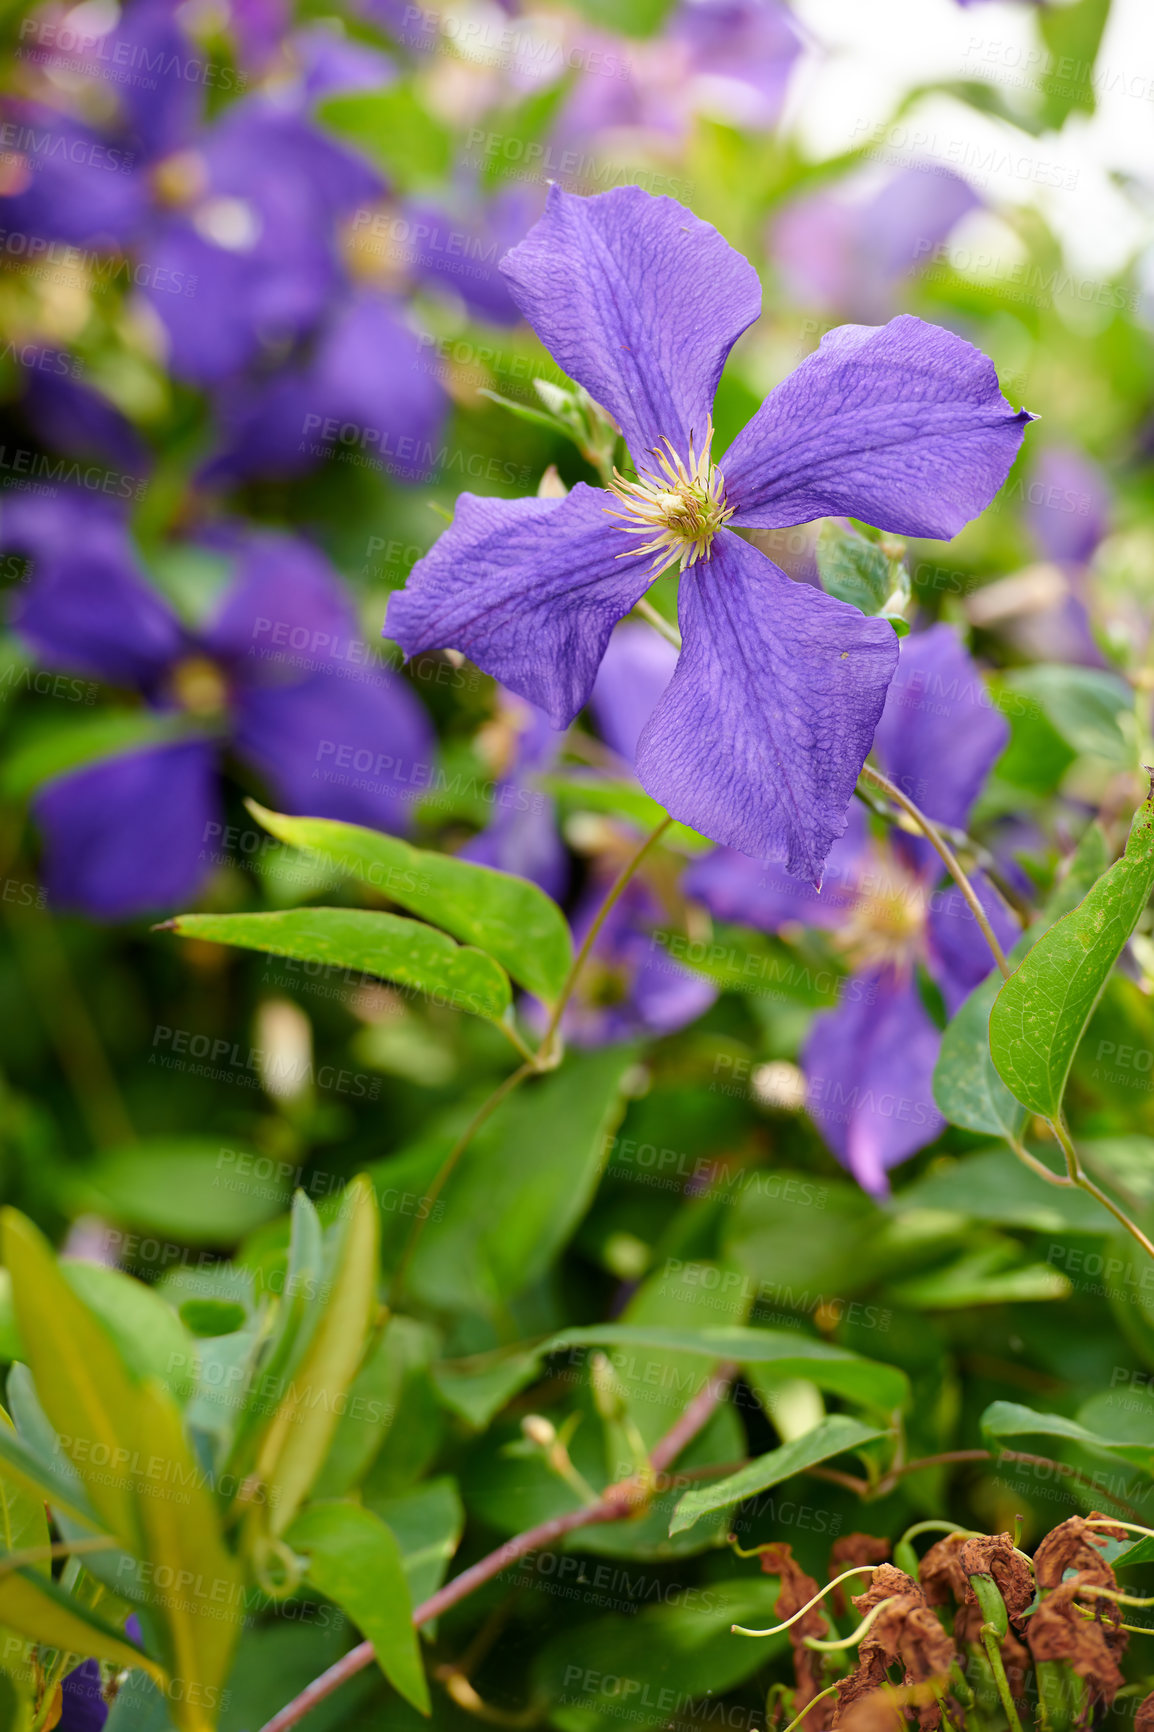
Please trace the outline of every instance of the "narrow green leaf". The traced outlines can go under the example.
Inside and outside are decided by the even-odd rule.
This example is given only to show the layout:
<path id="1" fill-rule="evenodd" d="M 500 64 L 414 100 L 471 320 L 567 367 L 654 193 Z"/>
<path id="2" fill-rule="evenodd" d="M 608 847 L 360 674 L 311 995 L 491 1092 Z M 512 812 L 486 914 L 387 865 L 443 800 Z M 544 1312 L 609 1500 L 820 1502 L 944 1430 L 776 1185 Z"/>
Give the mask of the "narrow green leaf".
<path id="1" fill-rule="evenodd" d="M 858 1356 L 848 1350 L 789 1332 L 734 1326 L 691 1331 L 639 1326 L 606 1324 L 569 1329 L 552 1338 L 539 1350 L 543 1355 L 586 1346 L 635 1347 L 691 1353 L 750 1366 L 770 1367 L 784 1378 L 804 1378 L 824 1389 L 860 1403 L 872 1411 L 888 1414 L 907 1405 L 910 1395 L 909 1380 L 900 1368 Z"/>
<path id="2" fill-rule="evenodd" d="M 109 1464 L 130 1460 L 141 1441 L 137 1426 L 138 1388 L 107 1332 L 62 1277 L 49 1246 L 31 1222 L 11 1208 L 3 1214 L 3 1253 L 12 1277 L 17 1321 L 41 1404 L 86 1487 L 91 1502 L 108 1529 L 132 1551 L 140 1544 L 139 1509 L 127 1474 L 109 1470 Z"/>
<path id="3" fill-rule="evenodd" d="M 0 1623 L 37 1643 L 111 1662 L 120 1668 L 140 1667 L 163 1687 L 167 1681 L 164 1670 L 114 1628 L 56 1585 L 51 1579 L 25 1568 L 0 1577 Z"/>
<path id="4" fill-rule="evenodd" d="M 416 1631 L 412 1623 L 412 1605 L 401 1547 L 394 1533 L 382 1519 L 360 1505 L 340 1501 L 313 1505 L 298 1516 L 286 1535 L 287 1544 L 308 1557 L 308 1578 L 312 1585 L 347 1612 L 370 1642 L 382 1671 L 400 1695 L 423 1714 L 430 1714 L 431 1705 Z"/>
<path id="5" fill-rule="evenodd" d="M 1052 1436 L 1070 1440 L 1126 1461 L 1154 1476 L 1154 1443 L 1142 1444 L 1106 1438 L 1065 1417 L 1050 1413 L 1039 1413 L 1018 1404 L 998 1400 L 984 1411 L 981 1422 L 983 1434 L 996 1445 L 998 1441 L 1024 1436 Z"/>
<path id="6" fill-rule="evenodd" d="M 269 832 L 285 843 L 323 857 L 416 915 L 497 959 L 514 979 L 548 1003 L 558 995 L 572 964 L 572 944 L 568 923 L 556 903 L 529 880 L 455 857 L 418 849 L 394 837 L 362 827 L 326 819 L 288 817 L 267 810 L 250 800 L 248 807 Z"/>
<path id="7" fill-rule="evenodd" d="M 485 397 L 527 423 L 545 428 L 554 435 L 561 433 L 568 435 L 569 430 L 553 416 L 544 411 L 518 401 L 506 397 L 488 388 L 480 387 L 477 394 Z"/>
<path id="8" fill-rule="evenodd" d="M 885 1432 L 869 1426 L 847 1415 L 838 1414 L 828 1417 L 811 1431 L 752 1461 L 735 1474 L 688 1492 L 678 1501 L 669 1529 L 671 1536 L 691 1528 L 704 1516 L 718 1512 L 766 1490 L 819 1463 L 885 1436 Z"/>
<path id="9" fill-rule="evenodd" d="M 420 922 L 385 913 L 328 908 L 309 908 L 281 912 L 232 915 L 183 915 L 163 924 L 164 929 L 189 937 L 358 970 L 428 995 L 435 1001 L 494 1020 L 501 1020 L 511 1003 L 511 988 L 505 971 L 492 958 Z"/>
<path id="10" fill-rule="evenodd" d="M 1154 799 L 1152 795 L 1136 815 L 1124 856 L 1101 877 L 1078 906 L 1047 931 L 998 993 L 990 1018 L 990 1044 L 993 1061 L 1003 1081 L 1025 1108 L 1050 1120 L 1059 1116 L 1069 1070 L 1085 1027 L 1154 887 Z"/>
<path id="11" fill-rule="evenodd" d="M 5 1554 L 49 1545 L 50 1537 L 44 1499 L 31 1490 L 19 1479 L 5 1471 L 0 1462 L 0 1549 Z M 9 1415 L 0 1407 L 0 1430 L 9 1439 L 16 1441 L 15 1428 Z M 40 1567 L 41 1573 L 50 1573 L 47 1561 Z"/>
<path id="12" fill-rule="evenodd" d="M 256 1471 L 269 1490 L 269 1523 L 274 1534 L 282 1533 L 295 1515 L 326 1458 L 346 1392 L 360 1364 L 376 1296 L 378 1268 L 378 1212 L 371 1184 L 363 1175 L 352 1182 L 343 1196 L 341 1215 L 326 1246 L 325 1283 L 328 1297 L 301 1359 L 292 1368 L 291 1381 L 261 1444 Z"/>
<path id="13" fill-rule="evenodd" d="M 1001 974 L 993 970 L 968 997 L 944 1031 L 933 1083 L 935 1101 L 946 1120 L 968 1129 L 1014 1141 L 1020 1137 L 1028 1114 L 999 1077 L 990 1054 L 989 1028 L 991 1011 L 1002 984 Z M 1084 832 L 1066 875 L 1037 920 L 1019 939 L 1010 953 L 1010 960 L 1020 964 L 1038 938 L 1079 901 L 1106 868 L 1106 841 L 1100 826 L 1094 823 Z"/>

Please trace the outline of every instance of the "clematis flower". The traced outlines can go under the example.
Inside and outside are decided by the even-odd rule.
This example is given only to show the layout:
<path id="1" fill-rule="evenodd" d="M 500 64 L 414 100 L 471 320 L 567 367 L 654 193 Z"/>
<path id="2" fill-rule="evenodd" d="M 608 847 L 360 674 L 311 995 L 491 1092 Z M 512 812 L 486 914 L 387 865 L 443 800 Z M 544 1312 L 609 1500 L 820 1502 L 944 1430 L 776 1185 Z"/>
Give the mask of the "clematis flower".
<path id="1" fill-rule="evenodd" d="M 334 817 L 393 831 L 407 828 L 413 767 L 431 762 L 432 733 L 416 697 L 390 669 L 368 666 L 349 599 L 323 555 L 299 540 L 269 533 L 240 533 L 222 545 L 238 557 L 235 577 L 208 624 L 194 630 L 177 617 L 140 569 L 123 520 L 107 507 L 69 496 L 13 500 L 4 511 L 3 544 L 33 558 L 33 579 L 18 597 L 12 624 L 45 666 L 135 689 L 167 727 L 156 741 L 51 778 L 37 792 L 33 808 L 44 838 L 46 882 L 52 902 L 114 920 L 179 905 L 192 896 L 213 865 L 214 839 L 221 836 L 220 762 L 227 751 L 243 761 L 284 811 Z"/>
<path id="2" fill-rule="evenodd" d="M 632 457 L 637 479 L 616 478 L 610 490 L 578 484 L 564 500 L 460 497 L 454 522 L 389 603 L 387 631 L 408 653 L 453 646 L 564 727 L 587 702 L 612 630 L 668 565 L 682 568 L 679 610 L 684 646 L 674 674 L 638 742 L 637 771 L 644 786 L 676 818 L 753 856 L 784 855 L 789 872 L 819 882 L 874 732 L 898 658 L 893 628 L 788 577 L 734 530 L 792 525 L 827 515 L 850 515 L 901 534 L 950 536 L 985 506 L 1004 481 L 1030 416 L 1002 399 L 991 362 L 959 337 L 905 315 L 880 328 L 840 327 L 771 395 L 718 463 L 711 453 L 711 401 L 729 349 L 760 312 L 760 289 L 754 269 L 710 226 L 673 201 L 630 187 L 583 199 L 552 187 L 545 215 L 502 264 L 517 303 L 559 365 L 616 419 Z"/>
<path id="3" fill-rule="evenodd" d="M 944 1124 L 933 1101 L 932 1078 L 941 1039 L 918 990 L 919 967 L 935 982 L 951 1016 L 994 964 L 968 905 L 951 879 L 942 884 L 940 860 L 924 839 L 893 830 L 885 843 L 870 837 L 862 807 L 854 806 L 845 832 L 830 855 L 828 876 L 819 896 L 785 876 L 778 861 L 760 863 L 723 849 L 690 866 L 684 889 L 719 917 L 772 932 L 798 924 L 827 929 L 851 968 L 840 1005 L 815 1020 L 802 1056 L 810 1112 L 836 1156 L 869 1192 L 885 1193 L 887 1170 L 936 1138 Z M 889 691 L 874 745 L 879 765 L 928 815 L 947 826 L 963 827 L 983 780 L 1008 740 L 1008 725 L 991 706 L 981 676 L 950 626 L 938 625 L 902 640 L 899 670 Z M 978 895 L 1004 948 L 1018 935 L 1015 923 L 988 879 L 972 875 Z"/>

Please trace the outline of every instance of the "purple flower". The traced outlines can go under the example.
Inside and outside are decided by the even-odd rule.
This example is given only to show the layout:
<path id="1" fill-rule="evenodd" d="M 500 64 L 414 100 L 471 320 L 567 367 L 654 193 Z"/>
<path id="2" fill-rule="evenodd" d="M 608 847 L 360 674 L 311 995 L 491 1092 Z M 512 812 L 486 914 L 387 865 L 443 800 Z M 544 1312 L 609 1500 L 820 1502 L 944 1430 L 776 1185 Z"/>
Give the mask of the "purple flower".
<path id="1" fill-rule="evenodd" d="M 729 349 L 760 312 L 757 274 L 711 227 L 674 202 L 627 187 L 584 200 L 552 187 L 545 216 L 503 263 L 516 301 L 560 366 L 613 415 L 624 435 L 639 477 L 604 490 L 578 484 L 564 500 L 460 497 L 454 522 L 389 606 L 388 631 L 408 653 L 454 646 L 564 727 L 588 701 L 611 631 L 667 565 L 681 565 L 680 619 L 684 644 L 674 675 L 640 738 L 637 766 L 642 785 L 679 820 L 753 855 L 785 854 L 789 872 L 819 881 L 876 726 L 898 655 L 892 627 L 789 578 L 733 530 L 791 525 L 826 515 L 851 515 L 897 533 L 949 537 L 986 505 L 1005 479 L 1030 416 L 1005 404 L 991 363 L 958 337 L 906 315 L 879 329 L 842 327 L 769 396 L 717 467 L 710 456 L 712 399 Z"/>
<path id="2" fill-rule="evenodd" d="M 86 1660 L 66 1674 L 62 1682 L 62 1697 L 60 1717 L 57 1723 L 57 1732 L 100 1732 L 108 1717 L 108 1706 L 103 1694 L 100 1666 L 96 1660 Z"/>
<path id="3" fill-rule="evenodd" d="M 774 220 L 769 253 L 792 299 L 800 305 L 870 322 L 888 317 L 896 308 L 899 287 L 928 262 L 934 249 L 945 240 L 958 221 L 981 202 L 970 186 L 955 174 L 912 166 L 893 174 L 880 188 L 867 195 L 854 183 L 811 193 L 789 205 Z"/>
<path id="4" fill-rule="evenodd" d="M 152 588 L 137 562 L 126 527 L 113 510 L 80 497 L 14 500 L 5 510 L 4 542 L 34 559 L 33 581 L 20 593 L 13 621 L 20 636 L 47 666 L 131 688 L 172 724 L 171 737 L 62 774 L 42 785 L 33 806 L 45 839 L 47 884 L 52 901 L 112 920 L 172 907 L 190 898 L 211 869 L 221 835 L 220 762 L 225 750 L 236 753 L 284 811 L 340 818 L 388 830 L 405 829 L 413 766 L 431 762 L 432 732 L 416 699 L 394 672 L 370 664 L 348 597 L 322 554 L 293 537 L 253 532 L 220 540 L 237 558 L 236 576 L 209 623 L 193 631 Z"/>
<path id="5" fill-rule="evenodd" d="M 851 968 L 838 1009 L 815 1019 L 803 1055 L 810 1111 L 839 1160 L 872 1193 L 887 1190 L 887 1170 L 935 1138 L 944 1125 L 933 1101 L 932 1079 L 941 1038 L 922 1002 L 917 975 L 920 966 L 936 984 L 951 1016 L 992 967 L 991 955 L 967 905 L 952 881 L 941 884 L 941 863 L 925 841 L 895 830 L 884 844 L 871 839 L 859 806 L 832 853 L 820 896 L 782 874 L 780 861 L 759 863 L 723 849 L 690 866 L 684 886 L 718 917 L 773 931 L 801 924 L 827 928 Z M 902 641 L 899 668 L 888 694 L 874 746 L 881 767 L 928 815 L 950 827 L 963 827 L 983 779 L 1009 739 L 1007 724 L 991 706 L 980 675 L 950 626 L 938 625 Z M 974 880 L 980 898 L 1003 945 L 1018 935 L 1013 920 L 988 881 L 979 872 Z"/>

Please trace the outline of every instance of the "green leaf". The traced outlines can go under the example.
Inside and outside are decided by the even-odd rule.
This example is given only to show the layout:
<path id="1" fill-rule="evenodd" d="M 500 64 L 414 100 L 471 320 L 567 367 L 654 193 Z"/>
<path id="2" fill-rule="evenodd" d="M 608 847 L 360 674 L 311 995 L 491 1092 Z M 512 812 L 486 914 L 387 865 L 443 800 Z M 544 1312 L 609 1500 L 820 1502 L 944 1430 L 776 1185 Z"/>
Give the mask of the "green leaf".
<path id="1" fill-rule="evenodd" d="M 853 606 L 866 615 L 900 619 L 910 599 L 910 583 L 903 552 L 893 554 L 882 544 L 835 519 L 828 519 L 821 525 L 816 546 L 816 560 L 822 585 L 828 594 Z"/>
<path id="2" fill-rule="evenodd" d="M 280 912 L 233 915 L 181 915 L 162 926 L 183 936 L 358 970 L 428 995 L 434 1001 L 499 1022 L 511 1005 L 511 990 L 506 972 L 491 958 L 422 923 L 386 913 L 327 908 L 312 908 Z"/>
<path id="3" fill-rule="evenodd" d="M 932 1270 L 893 1284 L 889 1290 L 896 1302 L 919 1309 L 969 1309 L 987 1305 L 1051 1300 L 1068 1298 L 1072 1287 L 1066 1275 L 1046 1262 L 1022 1263 L 1018 1243 L 1000 1237 L 987 1244 L 975 1246 L 944 1268 Z"/>
<path id="4" fill-rule="evenodd" d="M 0 795 L 19 802 L 33 793 L 43 782 L 89 764 L 124 753 L 141 751 L 197 736 L 185 720 L 143 709 L 129 712 L 99 712 L 38 729 L 7 756 L 0 771 Z"/>
<path id="5" fill-rule="evenodd" d="M 194 1346 L 175 1312 L 154 1290 L 117 1269 L 78 1260 L 61 1260 L 58 1266 L 62 1278 L 101 1323 L 121 1353 L 124 1363 L 139 1380 L 151 1376 L 166 1384 L 181 1401 L 189 1398 L 197 1378 Z M 26 1360 L 28 1356 L 18 1329 L 8 1272 L 2 1270 L 0 1282 L 0 1328 L 14 1360 Z"/>
<path id="6" fill-rule="evenodd" d="M 587 1346 L 634 1347 L 685 1352 L 751 1366 L 772 1366 L 774 1373 L 785 1378 L 802 1378 L 886 1416 L 908 1404 L 910 1393 L 908 1379 L 900 1368 L 867 1359 L 842 1348 L 795 1333 L 734 1326 L 693 1331 L 606 1324 L 567 1329 L 544 1344 L 541 1354 L 550 1354 Z"/>
<path id="7" fill-rule="evenodd" d="M 17 1320 L 39 1399 L 66 1455 L 72 1460 L 103 1523 L 131 1551 L 138 1552 L 141 1543 L 140 1508 L 130 1475 L 109 1470 L 110 1462 L 131 1461 L 136 1448 L 145 1446 L 137 1423 L 139 1388 L 106 1330 L 66 1283 L 44 1238 L 26 1218 L 9 1208 L 3 1214 L 3 1249 L 12 1280 Z"/>
<path id="8" fill-rule="evenodd" d="M 548 1003 L 557 998 L 574 959 L 568 923 L 555 902 L 530 881 L 489 867 L 439 853 L 419 850 L 396 838 L 368 829 L 327 819 L 294 818 L 273 813 L 250 801 L 248 806 L 264 827 L 283 842 L 321 856 L 418 916 L 496 958 L 512 978 Z"/>
<path id="9" fill-rule="evenodd" d="M 1071 4 L 1045 9 L 1039 19 L 1039 28 L 1047 54 L 1041 81 L 1044 94 L 1042 117 L 1044 127 L 1055 132 L 1061 129 L 1068 115 L 1075 110 L 1093 114 L 1096 104 L 1092 73 L 1110 8 L 1110 0 L 1076 0 Z"/>
<path id="10" fill-rule="evenodd" d="M 1002 1440 L 1025 1436 L 1051 1436 L 1070 1440 L 1112 1456 L 1118 1457 L 1154 1476 L 1154 1445 L 1106 1438 L 1061 1415 L 1036 1412 L 1018 1404 L 998 1400 L 984 1411 L 981 1422 L 982 1431 L 995 1447 Z"/>
<path id="11" fill-rule="evenodd" d="M 446 1184 L 436 1218 L 427 1219 L 409 1269 L 408 1288 L 437 1312 L 454 1310 L 491 1315 L 543 1277 L 589 1207 L 606 1161 L 612 1133 L 624 1108 L 620 1085 L 635 1056 L 632 1048 L 618 1046 L 572 1055 L 558 1071 L 527 1084 L 505 1101 L 472 1140 Z M 455 1131 L 429 1140 L 421 1176 L 402 1181 L 393 1159 L 371 1169 L 381 1195 L 401 1184 L 417 1194 L 428 1186 L 455 1138 Z M 403 1240 L 407 1237 L 413 1223 L 402 1219 Z"/>
<path id="12" fill-rule="evenodd" d="M 223 1146 L 220 1138 L 174 1137 L 148 1139 L 123 1148 L 103 1149 L 70 1181 L 68 1194 L 75 1210 L 93 1212 L 137 1232 L 168 1237 L 182 1245 L 233 1246 L 264 1222 L 288 1208 L 292 1192 L 283 1177 L 287 1164 L 261 1160 L 243 1147 Z"/>
<path id="13" fill-rule="evenodd" d="M 1089 1018 L 1154 886 L 1154 796 L 1137 813 L 1124 854 L 1093 887 L 1078 906 L 1047 931 L 1000 990 L 990 1016 L 990 1047 L 999 1075 L 1018 1100 L 1031 1111 L 1053 1121 L 1059 1115 L 1070 1065 Z"/>
<path id="14" fill-rule="evenodd" d="M 989 1222 L 1053 1234 L 1069 1231 L 1103 1233 L 1110 1230 L 1111 1219 L 1093 1197 L 1080 1189 L 1049 1186 L 1003 1145 L 935 1163 L 933 1170 L 896 1194 L 888 1205 L 894 1212 L 951 1211 L 966 1220 Z M 1052 1165 L 1053 1143 L 1048 1156 Z M 1045 1152 L 1033 1151 L 1041 1159 Z"/>
<path id="15" fill-rule="evenodd" d="M 539 1356 L 534 1351 L 510 1353 L 503 1349 L 496 1353 L 483 1355 L 471 1362 L 442 1362 L 433 1369 L 434 1382 L 444 1404 L 476 1430 L 483 1430 L 511 1398 L 534 1379 L 538 1372 Z"/>
<path id="16" fill-rule="evenodd" d="M 0 1461 L 0 1549 L 5 1554 L 50 1544 L 50 1536 L 43 1498 L 27 1488 L 20 1480 L 4 1471 L 4 1465 Z M 15 1428 L 9 1415 L 0 1407 L 0 1430 L 8 1438 L 16 1442 Z M 48 1560 L 39 1568 L 41 1573 L 50 1573 Z"/>
<path id="17" fill-rule="evenodd" d="M 1003 981 L 999 972 L 993 970 L 968 997 L 944 1031 L 933 1081 L 934 1097 L 940 1111 L 949 1122 L 979 1132 L 1018 1141 L 1027 1115 L 996 1072 L 990 1052 L 989 1031 L 990 1013 Z M 1016 943 L 1008 959 L 1019 963 L 1043 932 L 1077 903 L 1106 867 L 1106 841 L 1100 826 L 1094 823 L 1083 833 L 1067 874 L 1036 923 Z"/>
<path id="18" fill-rule="evenodd" d="M 1121 677 L 1101 670 L 1073 665 L 1045 663 L 1014 670 L 1003 677 L 1006 688 L 1037 703 L 1047 720 L 1075 754 L 1101 758 L 1122 769 L 1134 765 L 1134 735 L 1123 723 L 1123 718 L 1133 716 L 1134 692 Z"/>
<path id="19" fill-rule="evenodd" d="M 399 1543 L 413 1605 L 417 1606 L 432 1595 L 442 1584 L 464 1528 L 465 1512 L 455 1479 L 446 1476 L 424 1482 L 399 1496 L 369 1499 L 369 1507 L 389 1526 Z"/>
<path id="20" fill-rule="evenodd" d="M 621 816 L 629 821 L 644 834 L 653 831 L 666 815 L 664 809 L 636 783 L 600 776 L 587 778 L 575 775 L 544 775 L 539 778 L 540 785 L 570 809 Z M 705 851 L 715 846 L 710 840 L 682 824 L 673 823 L 665 833 L 665 844 L 693 852 Z"/>
<path id="21" fill-rule="evenodd" d="M 431 1707 L 416 1631 L 412 1622 L 412 1603 L 400 1545 L 393 1531 L 373 1512 L 353 1503 L 333 1502 L 314 1505 L 299 1515 L 285 1536 L 288 1544 L 308 1557 L 308 1581 L 347 1612 L 370 1642 L 382 1671 L 399 1694 L 426 1715 Z"/>
<path id="22" fill-rule="evenodd" d="M 94 1531 L 100 1529 L 102 1525 L 88 1498 L 78 1474 L 59 1446 L 57 1435 L 43 1414 L 36 1399 L 30 1371 L 26 1365 L 16 1364 L 10 1370 L 7 1389 L 8 1400 L 17 1428 L 14 1432 L 0 1427 L 0 1469 L 32 1496 L 47 1502 L 58 1519 L 63 1514 Z"/>
<path id="23" fill-rule="evenodd" d="M 352 1182 L 342 1197 L 341 1216 L 326 1241 L 325 1288 L 328 1298 L 299 1361 L 293 1365 L 291 1382 L 261 1443 L 256 1470 L 269 1492 L 269 1523 L 273 1534 L 281 1534 L 295 1515 L 326 1458 L 344 1398 L 360 1364 L 376 1297 L 378 1266 L 378 1212 L 371 1185 L 363 1175 Z"/>
<path id="24" fill-rule="evenodd" d="M 838 1414 L 829 1417 L 812 1430 L 751 1461 L 737 1473 L 686 1493 L 677 1504 L 669 1530 L 672 1535 L 689 1529 L 704 1516 L 722 1510 L 769 1489 L 808 1468 L 885 1436 L 885 1432 L 868 1426 L 849 1416 Z"/>
<path id="25" fill-rule="evenodd" d="M 0 1623 L 37 1643 L 110 1662 L 120 1668 L 140 1667 L 164 1687 L 165 1671 L 112 1626 L 87 1609 L 80 1600 L 66 1593 L 54 1581 L 25 1568 L 0 1577 Z"/>
<path id="26" fill-rule="evenodd" d="M 779 1588 L 777 1581 L 753 1575 L 735 1579 L 711 1580 L 668 1604 L 646 1606 L 632 1618 L 617 1613 L 565 1624 L 544 1647 L 534 1663 L 534 1682 L 550 1703 L 548 1721 L 561 1732 L 646 1732 L 672 1724 L 686 1729 L 699 1723 L 689 1706 L 695 1698 L 709 1698 L 708 1706 L 720 1708 L 725 1693 L 778 1657 L 787 1648 L 785 1634 L 758 1641 L 732 1635 L 733 1623 L 760 1628 L 773 1623 Z M 745 1708 L 704 1719 L 704 1725 L 720 1727 L 740 1714 L 742 1725 L 760 1724 L 759 1711 Z"/>
<path id="27" fill-rule="evenodd" d="M 393 187 L 402 192 L 417 190 L 442 180 L 451 164 L 452 138 L 447 128 L 436 118 L 411 84 L 397 83 L 384 90 L 330 95 L 316 106 L 321 123 L 357 147 L 387 172 Z M 420 242 L 408 239 L 408 226 L 386 216 L 383 233 L 375 236 L 371 227 L 357 237 L 362 245 L 403 266 L 408 262 L 408 251 L 418 252 Z"/>

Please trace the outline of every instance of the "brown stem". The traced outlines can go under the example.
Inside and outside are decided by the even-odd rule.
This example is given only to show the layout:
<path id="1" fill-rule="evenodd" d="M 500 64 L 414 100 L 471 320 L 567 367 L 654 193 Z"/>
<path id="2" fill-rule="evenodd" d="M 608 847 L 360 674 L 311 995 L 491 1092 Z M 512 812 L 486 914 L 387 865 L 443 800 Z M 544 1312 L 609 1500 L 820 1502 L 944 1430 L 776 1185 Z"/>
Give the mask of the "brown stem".
<path id="1" fill-rule="evenodd" d="M 866 763 L 860 773 L 863 779 L 877 788 L 894 804 L 900 807 L 922 831 L 958 885 L 979 926 L 1003 977 L 1008 979 L 1012 971 L 980 901 L 962 866 L 934 822 L 911 801 L 894 782 Z"/>
<path id="2" fill-rule="evenodd" d="M 651 1487 L 640 1477 L 610 1485 L 597 1503 L 552 1519 L 514 1537 L 451 1580 L 413 1611 L 412 1622 L 418 1627 L 433 1620 L 522 1557 L 584 1527 L 628 1518 L 648 1502 Z M 707 1383 L 650 1453 L 650 1469 L 655 1473 L 667 1468 L 702 1429 L 725 1394 L 735 1368 L 725 1364 Z M 372 1643 L 362 1642 L 315 1679 L 263 1727 L 260 1732 L 288 1732 L 306 1713 L 375 1659 Z"/>

